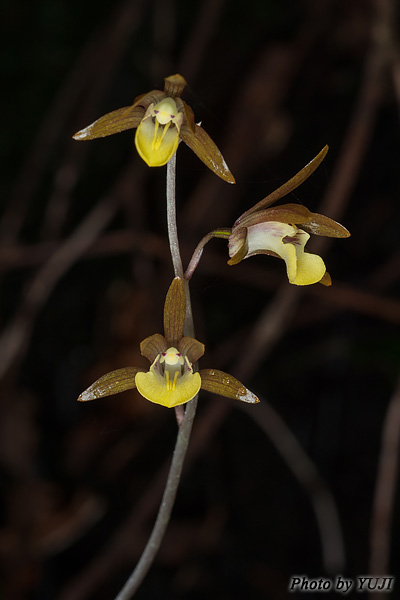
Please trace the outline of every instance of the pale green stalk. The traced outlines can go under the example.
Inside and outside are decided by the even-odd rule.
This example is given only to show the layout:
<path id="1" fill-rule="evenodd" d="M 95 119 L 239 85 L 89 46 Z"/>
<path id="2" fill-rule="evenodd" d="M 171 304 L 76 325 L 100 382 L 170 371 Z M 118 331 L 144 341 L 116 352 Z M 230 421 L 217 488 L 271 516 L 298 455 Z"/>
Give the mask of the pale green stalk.
<path id="1" fill-rule="evenodd" d="M 184 418 L 179 429 L 171 465 L 158 514 L 152 532 L 145 548 L 134 570 L 115 600 L 128 600 L 133 597 L 150 568 L 153 562 L 164 537 L 171 515 L 180 481 L 185 457 L 189 442 L 197 405 L 197 396 L 187 404 Z M 175 276 L 183 277 L 183 271 L 178 239 L 176 221 L 175 183 L 176 163 L 176 154 L 167 165 L 167 213 L 168 235 Z M 188 282 L 185 282 L 186 302 L 186 316 L 185 331 L 186 335 L 194 335 L 194 328 L 191 310 Z"/>

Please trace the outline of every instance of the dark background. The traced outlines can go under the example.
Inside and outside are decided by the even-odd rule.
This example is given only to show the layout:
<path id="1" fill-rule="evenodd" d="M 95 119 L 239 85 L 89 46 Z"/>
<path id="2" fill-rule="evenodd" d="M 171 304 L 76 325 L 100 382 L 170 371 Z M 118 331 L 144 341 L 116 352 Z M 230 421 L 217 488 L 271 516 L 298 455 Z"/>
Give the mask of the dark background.
<path id="1" fill-rule="evenodd" d="M 331 240 L 319 247 L 334 282 L 331 288 L 315 285 L 302 290 L 288 284 L 283 262 L 262 255 L 228 268 L 225 241 L 211 241 L 191 283 L 197 337 L 207 345 L 201 365 L 223 369 L 242 379 L 263 401 L 248 409 L 231 401 L 201 393 L 189 454 L 170 526 L 155 563 L 136 598 L 286 600 L 291 576 L 326 577 L 399 574 L 400 542 L 397 482 L 400 426 L 399 346 L 400 94 L 399 14 L 396 0 L 247 0 L 80 2 L 73 0 L 3 0 L 1 9 L 2 77 L 0 268 L 0 326 L 1 600 L 109 600 L 119 591 L 140 556 L 154 521 L 177 431 L 174 412 L 148 403 L 136 391 L 82 405 L 75 401 L 80 392 L 102 373 L 127 365 L 147 366 L 138 349 L 142 338 L 161 330 L 163 301 L 173 274 L 166 236 L 165 211 L 165 167 L 150 170 L 135 153 L 132 131 L 87 143 L 72 141 L 72 134 L 108 111 L 130 104 L 137 95 L 163 86 L 163 78 L 178 71 L 189 81 L 184 97 L 223 153 L 238 182 L 233 187 L 216 178 L 183 143 L 178 150 L 177 185 L 178 225 L 185 265 L 201 237 L 218 226 L 229 227 L 240 214 L 292 176 L 329 143 L 330 152 L 316 174 L 287 198 L 340 221 L 353 233 L 349 240 Z"/>

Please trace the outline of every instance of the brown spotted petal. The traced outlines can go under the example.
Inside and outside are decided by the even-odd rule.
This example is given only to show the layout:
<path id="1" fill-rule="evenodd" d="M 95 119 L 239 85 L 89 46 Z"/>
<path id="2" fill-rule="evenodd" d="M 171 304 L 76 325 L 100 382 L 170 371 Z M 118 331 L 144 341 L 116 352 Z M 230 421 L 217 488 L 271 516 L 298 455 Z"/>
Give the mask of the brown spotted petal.
<path id="1" fill-rule="evenodd" d="M 323 149 L 302 169 L 288 181 L 248 210 L 240 217 L 240 221 L 249 214 L 266 208 L 291 192 L 299 186 L 315 171 L 327 154 L 329 148 L 326 144 Z"/>
<path id="2" fill-rule="evenodd" d="M 145 356 L 152 364 L 158 355 L 167 350 L 168 346 L 166 339 L 160 334 L 155 334 L 148 337 L 143 340 L 140 345 L 140 349 L 142 356 Z"/>
<path id="3" fill-rule="evenodd" d="M 249 390 L 239 381 L 231 375 L 221 371 L 213 369 L 203 369 L 199 371 L 201 379 L 201 389 L 223 396 L 245 402 L 254 404 L 259 402 L 259 398 Z"/>
<path id="4" fill-rule="evenodd" d="M 125 391 L 136 387 L 135 381 L 135 377 L 138 372 L 145 372 L 145 369 L 133 367 L 128 367 L 113 371 L 101 377 L 89 387 L 79 396 L 78 401 L 85 402 Z"/>
<path id="5" fill-rule="evenodd" d="M 205 345 L 193 338 L 186 336 L 178 342 L 177 348 L 182 355 L 187 356 L 189 361 L 192 365 L 198 361 L 204 354 L 205 350 Z"/>
<path id="6" fill-rule="evenodd" d="M 199 125 L 195 124 L 195 131 L 192 130 L 189 124 L 183 122 L 180 132 L 180 137 L 198 157 L 207 167 L 223 180 L 229 183 L 235 183 L 235 179 L 233 175 L 230 171 L 219 149 L 211 138 Z"/>
<path id="7" fill-rule="evenodd" d="M 164 308 L 164 332 L 168 346 L 176 347 L 183 336 L 185 320 L 186 304 L 186 300 L 184 286 L 182 279 L 178 277 L 175 277 L 171 284 L 166 297 Z"/>

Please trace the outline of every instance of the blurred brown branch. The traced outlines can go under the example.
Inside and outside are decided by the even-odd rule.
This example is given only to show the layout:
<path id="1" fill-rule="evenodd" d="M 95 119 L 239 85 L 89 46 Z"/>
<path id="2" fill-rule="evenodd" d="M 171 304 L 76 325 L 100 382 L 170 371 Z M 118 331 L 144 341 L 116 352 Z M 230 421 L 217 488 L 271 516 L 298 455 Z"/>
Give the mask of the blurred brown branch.
<path id="1" fill-rule="evenodd" d="M 377 472 L 375 492 L 373 501 L 370 534 L 370 552 L 369 573 L 384 576 L 390 572 L 390 548 L 392 535 L 395 503 L 395 495 L 399 473 L 400 427 L 400 379 L 399 379 L 388 406 L 382 430 L 381 450 Z M 373 594 L 377 599 L 381 594 Z"/>

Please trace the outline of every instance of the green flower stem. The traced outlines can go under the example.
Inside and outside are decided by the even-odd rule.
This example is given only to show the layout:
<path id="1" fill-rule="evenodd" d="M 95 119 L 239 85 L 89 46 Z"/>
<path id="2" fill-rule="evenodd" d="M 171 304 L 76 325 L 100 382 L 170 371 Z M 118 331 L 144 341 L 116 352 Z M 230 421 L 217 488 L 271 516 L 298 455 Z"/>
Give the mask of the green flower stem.
<path id="1" fill-rule="evenodd" d="M 186 405 L 185 416 L 179 429 L 171 465 L 158 514 L 153 529 L 146 546 L 135 568 L 124 586 L 114 600 L 128 600 L 133 597 L 150 568 L 153 562 L 164 537 L 171 515 L 181 477 L 184 461 L 188 446 L 197 406 L 197 396 Z M 167 213 L 168 233 L 175 276 L 183 277 L 183 271 L 177 234 L 175 200 L 175 171 L 176 160 L 175 155 L 167 164 Z M 186 302 L 187 307 L 185 329 L 188 335 L 194 335 L 194 327 L 191 309 L 188 282 L 185 282 Z"/>

